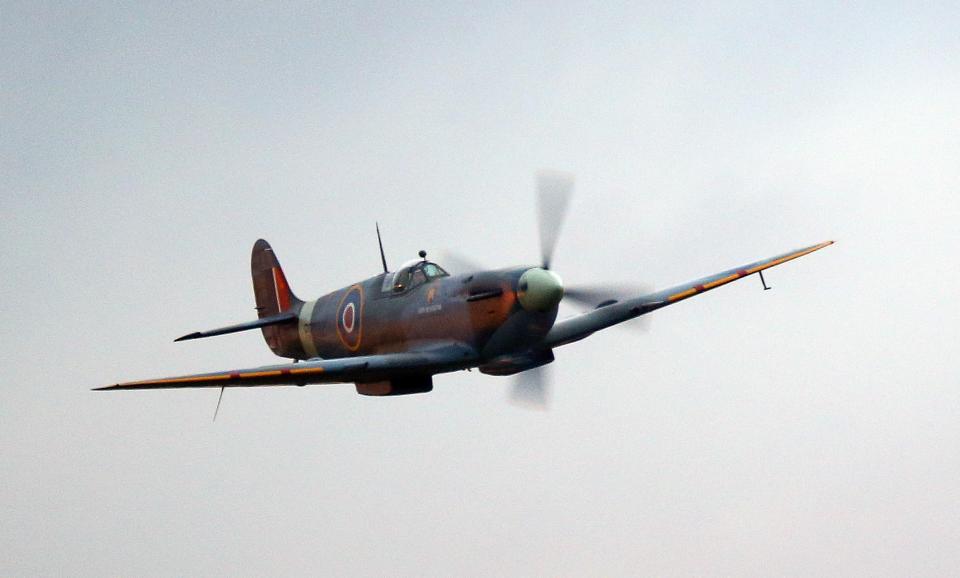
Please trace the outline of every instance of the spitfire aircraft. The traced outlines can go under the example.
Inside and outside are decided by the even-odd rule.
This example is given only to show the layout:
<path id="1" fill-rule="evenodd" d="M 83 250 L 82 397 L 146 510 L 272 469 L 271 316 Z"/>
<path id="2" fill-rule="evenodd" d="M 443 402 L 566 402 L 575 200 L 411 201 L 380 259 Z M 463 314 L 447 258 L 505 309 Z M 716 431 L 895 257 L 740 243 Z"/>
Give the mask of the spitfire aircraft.
<path id="1" fill-rule="evenodd" d="M 261 238 L 253 247 L 251 265 L 257 320 L 182 336 L 176 342 L 259 329 L 273 353 L 293 362 L 268 366 L 122 383 L 96 389 L 121 390 L 212 387 L 218 388 L 237 387 L 353 383 L 359 395 L 388 396 L 431 392 L 435 375 L 474 368 L 487 375 L 520 375 L 514 386 L 514 398 L 538 406 L 545 405 L 547 384 L 539 368 L 554 361 L 554 349 L 580 340 L 597 332 L 757 273 L 766 288 L 763 271 L 831 245 L 828 241 L 734 268 L 661 291 L 630 293 L 621 287 L 567 287 L 551 268 L 554 249 L 573 187 L 572 177 L 557 173 L 542 173 L 538 179 L 541 261 L 538 265 L 489 270 L 474 269 L 452 276 L 438 264 L 427 260 L 425 253 L 389 272 L 377 226 L 383 273 L 305 302 L 293 292 L 271 246 Z M 563 299 L 591 307 L 587 312 L 558 321 L 558 308 Z"/>

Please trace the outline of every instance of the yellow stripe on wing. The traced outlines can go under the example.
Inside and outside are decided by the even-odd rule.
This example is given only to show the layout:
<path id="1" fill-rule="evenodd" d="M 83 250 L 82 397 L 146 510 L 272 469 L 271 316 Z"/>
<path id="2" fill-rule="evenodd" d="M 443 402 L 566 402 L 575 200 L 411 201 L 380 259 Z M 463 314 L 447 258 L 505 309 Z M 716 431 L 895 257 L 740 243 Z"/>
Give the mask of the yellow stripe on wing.
<path id="1" fill-rule="evenodd" d="M 264 377 L 271 377 L 278 376 L 282 375 L 282 372 L 278 370 L 274 370 L 272 371 L 264 371 L 241 373 L 239 373 L 235 376 L 241 379 L 246 379 Z"/>
<path id="2" fill-rule="evenodd" d="M 742 277 L 740 274 L 734 274 L 729 276 L 713 282 L 707 283 L 703 285 L 705 291 L 725 284 L 733 281 Z"/>
<path id="3" fill-rule="evenodd" d="M 668 299 L 671 301 L 673 301 L 685 298 L 694 295 L 698 292 L 696 288 L 693 288 L 680 292 L 670 296 Z"/>
<path id="4" fill-rule="evenodd" d="M 326 370 L 322 367 L 317 367 L 315 368 L 303 368 L 291 369 L 290 372 L 292 374 L 304 374 L 321 373 Z"/>
<path id="5" fill-rule="evenodd" d="M 833 244 L 835 241 L 828 241 L 784 257 L 775 260 L 768 263 L 759 265 L 747 270 L 747 274 L 752 274 L 783 263 L 808 254 Z"/>
<path id="6" fill-rule="evenodd" d="M 320 367 L 312 368 L 298 368 L 287 370 L 279 370 L 259 371 L 226 373 L 202 376 L 190 376 L 130 382 L 119 384 L 120 387 L 131 386 L 172 384 L 189 383 L 204 383 L 235 380 L 241 380 L 274 377 L 279 377 L 285 375 L 306 375 L 323 373 L 326 368 Z"/>
<path id="7" fill-rule="evenodd" d="M 123 383 L 118 385 L 125 386 L 145 385 L 154 384 L 185 383 L 202 382 L 224 380 L 229 380 L 231 376 L 228 374 L 220 374 L 222 375 L 199 376 L 162 379 L 156 380 L 148 380 Z"/>
<path id="8" fill-rule="evenodd" d="M 739 271 L 717 280 L 695 286 L 668 296 L 668 301 L 673 302 L 684 299 L 705 291 L 727 284 L 743 277 L 772 267 L 803 256 L 828 246 L 834 243 L 834 241 L 827 241 L 822 243 L 773 260 L 769 262 L 759 264 L 751 268 Z"/>

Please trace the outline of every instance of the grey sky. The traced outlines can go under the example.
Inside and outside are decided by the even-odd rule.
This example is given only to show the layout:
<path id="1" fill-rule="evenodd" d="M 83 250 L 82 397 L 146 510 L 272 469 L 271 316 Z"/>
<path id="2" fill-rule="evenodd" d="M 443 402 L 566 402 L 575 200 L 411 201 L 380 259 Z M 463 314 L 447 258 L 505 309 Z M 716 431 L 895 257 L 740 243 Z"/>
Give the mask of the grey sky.
<path id="1" fill-rule="evenodd" d="M 960 222 L 960 42 L 957 3 L 867 3 L 577 4 L 222 5 L 0 2 L 0 217 L 2 382 L 0 386 L 0 564 L 1 575 L 527 575 L 955 575 L 960 567 L 960 382 L 957 359 Z M 576 197 L 554 263 L 570 282 L 633 280 L 666 286 L 828 238 L 839 244 L 770 272 L 768 293 L 752 278 L 653 314 L 649 334 L 619 327 L 557 351 L 552 411 L 528 412 L 506 403 L 507 380 L 465 373 L 439 377 L 433 394 L 391 399 L 361 398 L 348 386 L 227 391 L 217 424 L 210 424 L 217 391 L 180 391 L 97 394 L 88 388 L 123 380 L 263 364 L 276 360 L 254 332 L 174 345 L 175 336 L 253 317 L 248 251 L 258 236 L 272 241 L 296 293 L 311 298 L 378 271 L 373 219 L 380 221 L 390 263 L 450 247 L 494 266 L 536 261 L 533 173 L 543 166 L 569 170 L 578 176 Z"/>

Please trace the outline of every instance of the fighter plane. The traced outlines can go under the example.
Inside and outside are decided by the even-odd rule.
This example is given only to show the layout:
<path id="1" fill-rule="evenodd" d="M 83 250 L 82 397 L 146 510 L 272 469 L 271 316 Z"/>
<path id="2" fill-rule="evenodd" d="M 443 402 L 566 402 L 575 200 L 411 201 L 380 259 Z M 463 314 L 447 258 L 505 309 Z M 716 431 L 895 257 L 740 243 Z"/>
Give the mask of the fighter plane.
<path id="1" fill-rule="evenodd" d="M 250 261 L 258 320 L 183 335 L 176 342 L 259 329 L 272 352 L 293 362 L 267 366 L 121 383 L 95 389 L 108 391 L 174 388 L 219 388 L 236 387 L 353 383 L 359 395 L 390 396 L 431 392 L 435 375 L 475 368 L 486 375 L 520 375 L 514 386 L 514 398 L 540 408 L 546 404 L 548 384 L 539 368 L 554 361 L 554 349 L 583 339 L 597 332 L 755 274 L 767 289 L 762 271 L 820 250 L 834 242 L 827 241 L 730 269 L 661 291 L 625 295 L 622 287 L 567 287 L 551 266 L 559 231 L 573 190 L 573 178 L 563 173 L 540 173 L 538 180 L 541 262 L 536 265 L 489 270 L 473 270 L 454 275 L 428 259 L 424 251 L 392 272 L 388 268 L 378 225 L 376 229 L 383 272 L 306 302 L 294 294 L 271 246 L 262 239 L 255 242 Z M 589 311 L 557 321 L 559 305 L 565 300 L 588 305 Z"/>

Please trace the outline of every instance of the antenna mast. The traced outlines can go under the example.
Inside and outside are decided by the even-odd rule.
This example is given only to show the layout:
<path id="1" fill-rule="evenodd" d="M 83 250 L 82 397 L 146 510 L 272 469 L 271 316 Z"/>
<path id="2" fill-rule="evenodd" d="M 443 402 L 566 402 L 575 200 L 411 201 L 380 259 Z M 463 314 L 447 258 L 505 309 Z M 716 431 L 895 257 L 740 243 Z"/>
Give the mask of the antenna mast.
<path id="1" fill-rule="evenodd" d="M 376 229 L 381 259 L 383 267 L 384 273 L 388 273 L 388 268 L 385 256 L 381 237 L 379 229 L 379 225 L 377 221 L 376 225 Z"/>

